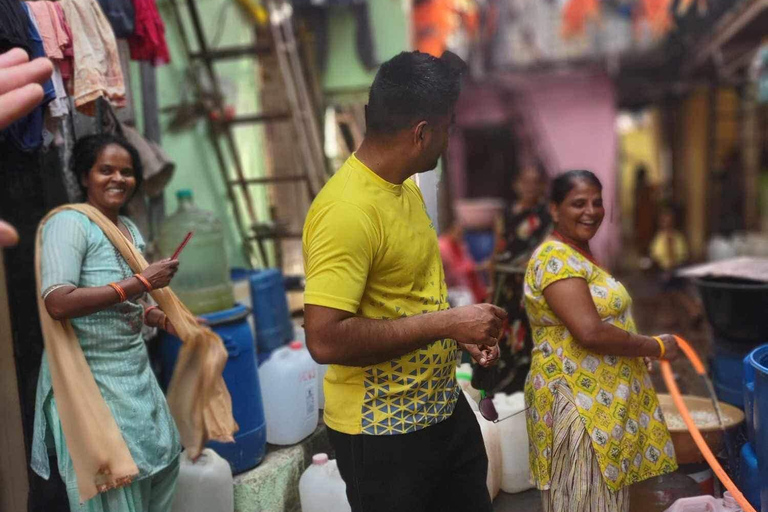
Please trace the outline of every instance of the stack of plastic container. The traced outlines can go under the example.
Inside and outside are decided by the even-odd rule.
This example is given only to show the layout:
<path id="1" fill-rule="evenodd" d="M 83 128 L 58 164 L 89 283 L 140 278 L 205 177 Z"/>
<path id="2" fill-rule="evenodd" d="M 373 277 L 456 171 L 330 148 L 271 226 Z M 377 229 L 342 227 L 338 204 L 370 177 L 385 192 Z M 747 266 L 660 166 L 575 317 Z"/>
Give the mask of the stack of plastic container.
<path id="1" fill-rule="evenodd" d="M 163 256 L 170 257 L 189 231 L 195 232 L 179 258 L 180 268 L 170 286 L 193 313 L 201 315 L 221 338 L 229 356 L 223 375 L 232 399 L 234 417 L 240 428 L 235 437 L 235 443 L 209 443 L 210 447 L 229 462 L 232 472 L 236 474 L 254 467 L 264 458 L 266 442 L 266 426 L 258 375 L 253 331 L 248 322 L 251 308 L 235 303 L 228 262 L 223 253 L 225 244 L 223 227 L 213 214 L 195 207 L 191 190 L 178 191 L 179 208 L 161 227 L 159 242 Z M 181 345 L 180 339 L 167 335 L 161 346 L 164 384 L 168 386 Z"/>

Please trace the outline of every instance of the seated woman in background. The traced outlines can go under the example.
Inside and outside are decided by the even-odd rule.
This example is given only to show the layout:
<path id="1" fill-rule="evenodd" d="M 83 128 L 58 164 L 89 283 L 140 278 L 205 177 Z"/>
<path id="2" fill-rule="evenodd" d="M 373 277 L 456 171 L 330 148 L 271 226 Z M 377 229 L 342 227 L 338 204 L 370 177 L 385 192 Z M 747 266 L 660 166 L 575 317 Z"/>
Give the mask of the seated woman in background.
<path id="1" fill-rule="evenodd" d="M 522 391 L 529 366 L 532 345 L 530 331 L 523 304 L 523 281 L 525 265 L 532 252 L 543 240 L 551 230 L 551 219 L 545 199 L 546 176 L 542 166 L 528 166 L 521 169 L 513 181 L 514 200 L 497 221 L 497 250 L 493 260 L 493 303 L 507 311 L 509 320 L 499 344 L 500 358 L 498 366 L 486 368 L 475 364 L 472 382 L 474 387 L 492 393 L 511 393 Z"/>
<path id="2" fill-rule="evenodd" d="M 647 370 L 648 358 L 674 359 L 679 352 L 673 335 L 650 337 L 637 334 L 631 311 L 632 300 L 626 289 L 598 264 L 591 252 L 589 244 L 605 217 L 600 180 L 590 171 L 571 171 L 557 177 L 552 183 L 550 211 L 555 225 L 554 233 L 532 254 L 525 277 L 525 306 L 532 330 L 534 345 L 531 368 L 525 387 L 532 481 L 542 492 L 544 512 L 627 512 L 629 508 L 628 485 L 677 470 L 674 448 Z"/>
<path id="3" fill-rule="evenodd" d="M 148 291 L 168 286 L 177 270 L 179 261 L 167 259 L 152 264 L 139 274 L 134 274 L 125 259 L 99 226 L 84 213 L 72 210 L 63 210 L 51 216 L 43 225 L 40 253 L 41 292 L 47 313 L 53 320 L 65 322 L 74 331 L 90 371 L 139 473 L 113 476 L 104 468 L 110 455 L 106 446 L 101 446 L 101 466 L 95 480 L 99 494 L 81 504 L 76 471 L 82 471 L 83 459 L 78 469 L 69 452 L 92 440 L 84 438 L 65 439 L 62 420 L 73 412 L 58 408 L 74 390 L 68 387 L 54 389 L 58 372 L 72 370 L 72 359 L 52 363 L 48 351 L 43 355 L 37 392 L 31 467 L 45 479 L 49 474 L 49 450 L 55 452 L 60 473 L 66 485 L 71 510 L 87 512 L 170 512 L 179 468 L 180 438 L 165 398 L 152 371 L 141 331 L 144 324 L 176 332 L 161 309 L 147 306 L 141 299 Z M 119 213 L 142 183 L 141 161 L 135 149 L 124 139 L 111 135 L 94 135 L 77 140 L 73 155 L 73 169 L 86 193 L 87 203 L 114 223 L 127 240 L 143 252 L 144 240 L 133 222 Z"/>

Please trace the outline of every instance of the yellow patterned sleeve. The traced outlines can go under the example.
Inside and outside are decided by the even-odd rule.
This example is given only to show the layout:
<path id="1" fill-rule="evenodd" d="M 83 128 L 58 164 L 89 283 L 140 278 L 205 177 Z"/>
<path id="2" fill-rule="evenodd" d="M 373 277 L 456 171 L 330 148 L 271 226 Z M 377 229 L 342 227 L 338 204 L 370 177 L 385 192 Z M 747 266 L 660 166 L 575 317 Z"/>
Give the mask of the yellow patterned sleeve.
<path id="1" fill-rule="evenodd" d="M 589 279 L 590 271 L 590 264 L 577 252 L 565 244 L 558 242 L 550 242 L 538 253 L 535 271 L 535 285 L 538 290 L 543 292 L 548 286 L 558 281 L 566 279 L 575 278 Z"/>

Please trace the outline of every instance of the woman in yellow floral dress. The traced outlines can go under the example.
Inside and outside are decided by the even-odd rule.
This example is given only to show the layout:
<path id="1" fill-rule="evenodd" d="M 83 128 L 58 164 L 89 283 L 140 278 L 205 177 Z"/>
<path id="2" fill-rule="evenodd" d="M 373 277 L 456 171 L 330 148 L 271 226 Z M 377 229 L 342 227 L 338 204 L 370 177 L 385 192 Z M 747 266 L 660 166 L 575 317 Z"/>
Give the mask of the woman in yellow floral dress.
<path id="1" fill-rule="evenodd" d="M 570 171 L 556 178 L 552 184 L 550 210 L 556 230 L 534 253 L 528 265 L 524 286 L 525 304 L 533 335 L 532 365 L 526 384 L 527 422 L 530 446 L 530 469 L 533 482 L 542 492 L 544 512 L 625 512 L 629 510 L 629 485 L 651 477 L 671 472 L 677 468 L 673 446 L 646 367 L 650 358 L 674 359 L 679 352 L 673 336 L 663 335 L 655 338 L 637 334 L 631 311 L 631 298 L 624 287 L 595 262 L 588 244 L 597 232 L 605 214 L 602 199 L 602 187 L 596 176 L 588 171 Z"/>

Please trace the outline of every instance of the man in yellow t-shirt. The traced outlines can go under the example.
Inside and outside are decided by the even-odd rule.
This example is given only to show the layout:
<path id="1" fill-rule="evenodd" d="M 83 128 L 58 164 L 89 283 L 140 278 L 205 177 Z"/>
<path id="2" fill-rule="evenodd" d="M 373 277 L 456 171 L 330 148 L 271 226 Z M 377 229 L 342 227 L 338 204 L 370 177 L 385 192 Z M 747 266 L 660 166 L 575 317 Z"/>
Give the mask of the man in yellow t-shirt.
<path id="1" fill-rule="evenodd" d="M 412 175 L 434 169 L 447 144 L 455 104 L 458 99 L 463 62 L 451 53 L 439 59 L 420 52 L 402 53 L 382 65 L 372 85 L 366 113 L 367 134 L 360 148 L 335 174 L 315 199 L 306 219 L 303 236 L 306 277 L 305 318 L 307 345 L 317 363 L 330 364 L 325 380 L 325 419 L 353 512 L 424 512 L 453 510 L 492 511 L 486 485 L 487 460 L 478 424 L 454 377 L 459 344 L 481 364 L 493 364 L 498 356 L 497 342 L 506 312 L 489 304 L 449 309 L 436 232 Z"/>

